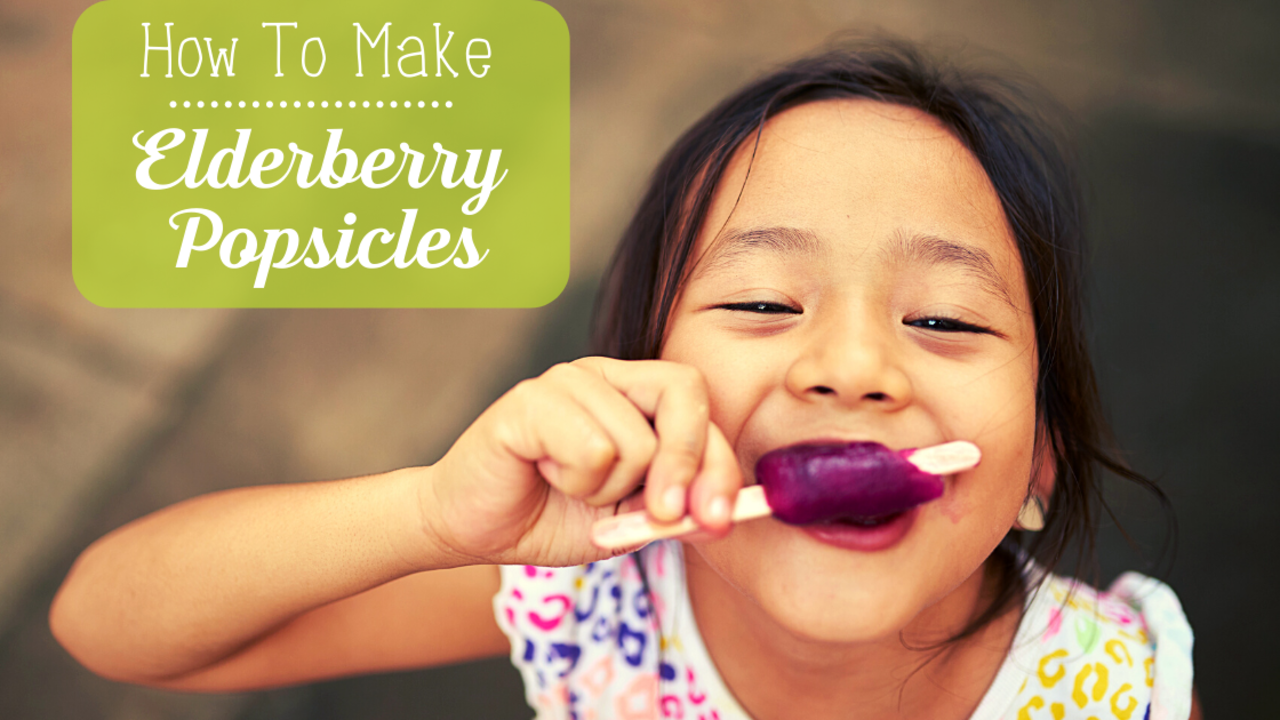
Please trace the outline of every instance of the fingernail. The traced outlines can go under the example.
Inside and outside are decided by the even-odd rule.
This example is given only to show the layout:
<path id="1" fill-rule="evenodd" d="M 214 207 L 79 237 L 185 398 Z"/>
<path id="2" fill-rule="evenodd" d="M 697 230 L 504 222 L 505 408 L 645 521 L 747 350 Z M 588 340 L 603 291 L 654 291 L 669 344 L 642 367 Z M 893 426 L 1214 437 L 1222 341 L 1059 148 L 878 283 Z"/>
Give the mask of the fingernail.
<path id="1" fill-rule="evenodd" d="M 710 519 L 714 521 L 721 521 L 729 519 L 729 504 L 727 499 L 722 496 L 716 496 L 709 503 L 707 509 L 707 513 Z"/>
<path id="2" fill-rule="evenodd" d="M 673 486 L 666 489 L 663 494 L 662 498 L 664 506 L 674 515 L 682 515 L 684 511 L 685 489 L 679 486 Z"/>

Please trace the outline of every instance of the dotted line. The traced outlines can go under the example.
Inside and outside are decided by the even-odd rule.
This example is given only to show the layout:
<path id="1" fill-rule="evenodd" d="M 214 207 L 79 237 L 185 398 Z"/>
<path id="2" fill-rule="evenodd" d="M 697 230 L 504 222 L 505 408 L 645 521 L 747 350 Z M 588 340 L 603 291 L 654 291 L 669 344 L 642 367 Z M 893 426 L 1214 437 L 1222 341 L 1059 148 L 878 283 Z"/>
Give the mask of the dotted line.
<path id="1" fill-rule="evenodd" d="M 256 101 L 247 102 L 242 100 L 237 103 L 230 101 L 215 101 L 207 103 L 210 108 L 260 108 L 263 104 L 267 108 L 287 108 L 291 106 L 295 108 L 303 108 L 303 101 L 294 101 L 290 104 L 287 100 L 276 103 L 270 100 L 263 103 Z M 357 101 L 337 101 L 332 104 L 328 101 L 306 101 L 304 107 L 313 108 L 318 107 L 323 108 L 357 108 Z M 192 108 L 192 101 L 169 101 L 169 108 Z M 414 101 L 406 101 L 402 103 L 393 100 L 388 103 L 391 108 L 403 107 L 407 109 L 414 107 Z M 363 101 L 359 105 L 364 108 L 384 108 L 384 102 L 380 100 L 375 102 Z M 205 101 L 195 101 L 194 107 L 201 109 L 206 107 Z M 416 101 L 416 108 L 426 108 L 428 104 L 424 101 Z M 430 101 L 430 108 L 438 108 L 442 104 L 438 101 Z M 453 107 L 452 101 L 444 101 L 443 106 L 448 109 Z"/>

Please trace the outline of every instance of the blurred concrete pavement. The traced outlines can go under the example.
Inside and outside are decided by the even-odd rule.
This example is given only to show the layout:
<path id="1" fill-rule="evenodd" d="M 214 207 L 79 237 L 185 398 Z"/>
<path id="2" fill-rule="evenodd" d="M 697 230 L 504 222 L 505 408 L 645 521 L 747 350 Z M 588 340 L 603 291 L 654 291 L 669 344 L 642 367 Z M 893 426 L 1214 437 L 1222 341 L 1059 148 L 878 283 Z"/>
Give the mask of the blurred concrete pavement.
<path id="1" fill-rule="evenodd" d="M 521 714 L 518 681 L 499 662 L 467 668 L 255 695 L 196 696 L 157 692 L 105 682 L 82 670 L 54 644 L 43 622 L 49 599 L 71 561 L 92 539 L 133 518 L 193 495 L 234 486 L 350 476 L 434 460 L 481 409 L 512 382 L 585 350 L 585 324 L 596 279 L 656 160 L 678 133 L 724 94 L 770 65 L 812 50 L 838 29 L 881 29 L 912 38 L 993 49 L 1037 78 L 1085 120 L 1134 114 L 1274 148 L 1280 110 L 1276 9 L 1250 3 L 1029 3 L 1012 0 L 857 2 L 598 2 L 552 0 L 569 25 L 572 41 L 572 280 L 563 298 L 538 310 L 364 311 L 118 310 L 93 307 L 75 289 L 70 272 L 70 37 L 85 0 L 7 0 L 0 4 L 0 327 L 0 631 L 0 717 L 121 719 L 295 717 L 504 717 Z M 476 700 L 468 683 L 498 683 L 504 692 Z"/>

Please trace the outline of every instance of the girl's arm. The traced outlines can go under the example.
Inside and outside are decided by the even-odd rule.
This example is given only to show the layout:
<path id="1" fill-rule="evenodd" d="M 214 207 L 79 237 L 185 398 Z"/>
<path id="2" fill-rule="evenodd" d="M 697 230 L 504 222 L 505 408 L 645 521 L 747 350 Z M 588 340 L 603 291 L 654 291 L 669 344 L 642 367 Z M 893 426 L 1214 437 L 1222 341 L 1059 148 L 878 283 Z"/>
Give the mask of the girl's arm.
<path id="1" fill-rule="evenodd" d="M 204 496 L 170 507 L 119 529 L 91 546 L 78 560 L 55 599 L 49 619 L 55 636 L 80 662 L 101 675 L 123 681 L 179 689 L 250 689 L 347 674 L 440 664 L 504 652 L 507 642 L 493 620 L 490 600 L 497 588 L 497 568 L 482 565 L 426 574 L 421 570 L 457 567 L 462 561 L 423 529 L 432 494 L 419 492 L 433 470 L 415 468 L 381 475 L 334 482 L 248 488 Z"/>
<path id="2" fill-rule="evenodd" d="M 86 667 L 112 679 L 178 689 L 227 690 L 265 687 L 364 672 L 439 664 L 504 652 L 508 646 L 491 615 L 491 599 L 498 586 L 495 564 L 576 565 L 610 556 L 589 543 L 590 524 L 603 517 L 643 507 L 660 520 L 675 520 L 688 513 L 713 535 L 728 532 L 733 497 L 742 482 L 736 459 L 721 431 L 710 423 L 706 383 L 696 369 L 668 362 L 586 358 L 519 384 L 485 411 L 436 465 L 343 481 L 239 489 L 196 498 L 138 520 L 94 543 L 77 561 L 55 599 L 49 620 L 56 638 Z"/>

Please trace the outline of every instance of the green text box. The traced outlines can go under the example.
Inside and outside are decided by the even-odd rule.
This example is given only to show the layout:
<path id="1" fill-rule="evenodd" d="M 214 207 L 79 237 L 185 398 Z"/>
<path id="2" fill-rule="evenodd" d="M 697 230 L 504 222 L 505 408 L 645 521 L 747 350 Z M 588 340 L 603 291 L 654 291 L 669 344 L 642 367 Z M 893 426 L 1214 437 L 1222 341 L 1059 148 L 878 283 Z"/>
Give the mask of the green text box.
<path id="1" fill-rule="evenodd" d="M 532 307 L 550 302 L 566 285 L 569 257 L 569 38 L 564 21 L 553 8 L 532 0 L 285 2 L 270 0 L 182 3 L 153 0 L 111 0 L 89 7 L 76 24 L 73 46 L 73 271 L 80 292 L 99 305 L 117 307 Z"/>

